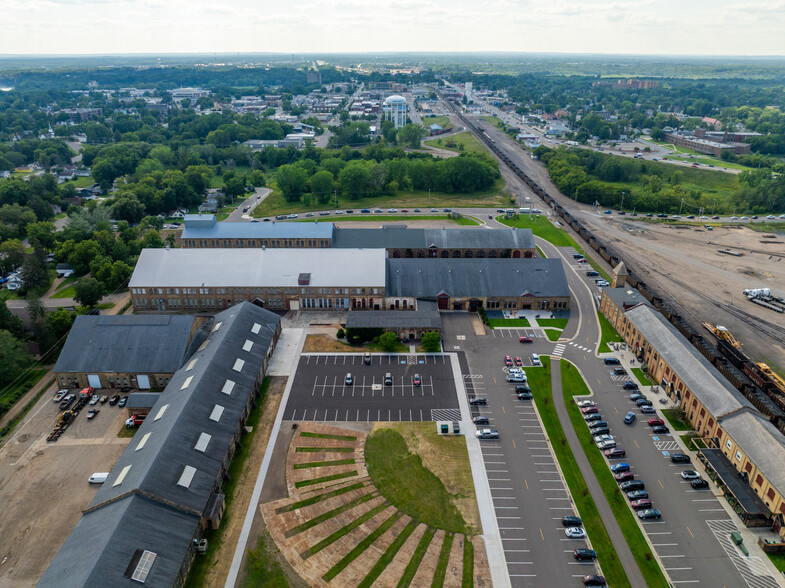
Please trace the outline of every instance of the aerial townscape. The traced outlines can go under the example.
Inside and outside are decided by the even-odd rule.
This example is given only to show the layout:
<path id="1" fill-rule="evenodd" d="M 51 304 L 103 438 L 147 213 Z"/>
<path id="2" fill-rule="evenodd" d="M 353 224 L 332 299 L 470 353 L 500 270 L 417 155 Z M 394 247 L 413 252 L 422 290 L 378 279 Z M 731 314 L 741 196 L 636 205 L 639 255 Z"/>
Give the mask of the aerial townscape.
<path id="1" fill-rule="evenodd" d="M 785 588 L 785 63 L 783 6 L 738 3 L 525 3 L 463 0 L 372 6 L 350 2 L 263 6 L 238 0 L 140 3 L 8 0 L 0 32 L 0 521 L 0 588 L 205 588 L 571 588 Z"/>

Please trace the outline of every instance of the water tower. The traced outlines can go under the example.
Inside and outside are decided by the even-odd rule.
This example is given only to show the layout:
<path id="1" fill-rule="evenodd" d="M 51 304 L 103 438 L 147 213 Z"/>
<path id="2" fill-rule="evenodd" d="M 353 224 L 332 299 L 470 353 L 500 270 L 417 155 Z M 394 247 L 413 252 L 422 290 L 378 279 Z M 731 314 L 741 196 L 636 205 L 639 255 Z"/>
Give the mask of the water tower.
<path id="1" fill-rule="evenodd" d="M 383 108 L 385 120 L 389 120 L 393 122 L 396 129 L 397 129 L 406 125 L 407 117 L 407 101 L 403 96 L 397 95 L 392 95 L 385 99 Z"/>

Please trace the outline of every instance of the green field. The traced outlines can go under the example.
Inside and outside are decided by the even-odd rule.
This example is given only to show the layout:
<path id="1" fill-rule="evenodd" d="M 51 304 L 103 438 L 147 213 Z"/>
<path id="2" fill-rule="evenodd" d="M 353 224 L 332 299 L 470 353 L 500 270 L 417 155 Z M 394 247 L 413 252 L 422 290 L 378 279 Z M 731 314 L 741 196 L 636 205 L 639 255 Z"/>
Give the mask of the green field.
<path id="1" fill-rule="evenodd" d="M 652 386 L 655 384 L 646 376 L 641 368 L 631 368 L 632 371 L 635 377 L 641 385 L 646 386 Z"/>
<path id="2" fill-rule="evenodd" d="M 611 350 L 607 343 L 612 342 L 623 342 L 622 338 L 604 315 L 597 310 L 597 315 L 600 323 L 601 331 L 601 342 L 598 351 L 600 353 L 609 353 Z"/>
<path id="3" fill-rule="evenodd" d="M 31 367 L 21 372 L 10 384 L 0 389 L 0 416 L 4 415 L 20 398 L 46 374 L 47 369 Z"/>
<path id="4" fill-rule="evenodd" d="M 693 428 L 686 419 L 683 411 L 677 408 L 667 408 L 662 410 L 662 414 L 664 415 L 670 426 L 670 428 L 676 431 L 691 431 Z"/>
<path id="5" fill-rule="evenodd" d="M 500 118 L 492 116 L 481 116 L 480 118 L 485 121 L 492 124 L 501 130 L 505 130 L 505 124 Z"/>
<path id="6" fill-rule="evenodd" d="M 279 191 L 275 190 L 251 212 L 253 216 L 259 218 L 284 214 L 337 209 L 343 210 L 348 209 L 361 210 L 359 209 L 418 208 L 424 209 L 457 207 L 472 208 L 499 207 L 510 200 L 501 191 L 504 186 L 504 179 L 499 179 L 494 187 L 488 190 L 467 194 L 451 194 L 440 192 L 423 191 L 401 192 L 396 194 L 362 198 L 354 200 L 339 195 L 337 206 L 334 198 L 327 203 L 311 202 L 287 202 Z"/>
<path id="7" fill-rule="evenodd" d="M 365 446 L 365 459 L 369 474 L 380 493 L 400 510 L 418 521 L 451 532 L 457 532 L 472 535 L 471 530 L 466 523 L 440 478 L 423 465 L 420 456 L 410 452 L 402 435 L 393 429 L 377 429 L 367 438 Z"/>
<path id="8" fill-rule="evenodd" d="M 527 228 L 532 230 L 533 234 L 545 240 L 558 247 L 567 247 L 572 246 L 578 248 L 577 243 L 564 230 L 553 225 L 546 216 L 541 215 L 533 216 L 520 215 L 518 218 L 504 218 L 503 216 L 497 217 L 498 221 L 507 226 L 518 228 Z"/>
<path id="9" fill-rule="evenodd" d="M 785 573 L 785 553 L 767 553 L 767 555 L 772 562 L 779 571 Z"/>
<path id="10" fill-rule="evenodd" d="M 435 214 L 431 215 L 407 214 L 401 214 L 397 216 L 391 215 L 370 215 L 366 213 L 359 216 L 345 215 L 316 216 L 312 218 L 299 219 L 293 222 L 313 222 L 317 220 L 321 222 L 350 222 L 354 221 L 375 222 L 427 221 L 438 220 L 447 220 L 465 226 L 476 226 L 480 224 L 471 217 L 463 217 L 453 218 L 447 215 L 441 215 Z"/>
<path id="11" fill-rule="evenodd" d="M 55 293 L 51 295 L 51 298 L 73 298 L 75 295 L 75 285 L 72 284 L 61 289 Z"/>
<path id="12" fill-rule="evenodd" d="M 447 116 L 431 116 L 423 115 L 422 118 L 422 124 L 427 130 L 430 125 L 436 124 L 441 126 L 445 131 L 454 127 Z"/>
<path id="13" fill-rule="evenodd" d="M 580 516 L 591 541 L 592 547 L 597 553 L 602 572 L 611 586 L 631 586 L 609 536 L 573 454 L 568 444 L 554 406 L 551 382 L 551 364 L 550 357 L 542 357 L 543 368 L 527 370 L 527 374 L 537 408 L 544 427 Z M 563 381 L 563 389 L 567 387 Z"/>
<path id="14" fill-rule="evenodd" d="M 610 506 L 648 587 L 657 586 L 665 588 L 668 584 L 636 520 L 627 503 L 626 497 L 619 490 L 606 460 L 595 445 L 591 434 L 578 407 L 573 401 L 573 396 L 584 396 L 591 393 L 579 371 L 571 364 L 562 359 L 561 363 L 562 381 L 562 388 L 570 419 L 589 462 Z M 619 584 L 609 581 L 614 586 Z"/>
<path id="15" fill-rule="evenodd" d="M 472 133 L 466 131 L 448 137 L 429 140 L 425 141 L 425 145 L 436 148 L 440 148 L 463 153 L 474 153 L 489 154 L 488 150 L 480 142 Z"/>
<path id="16" fill-rule="evenodd" d="M 487 323 L 490 328 L 503 327 L 530 327 L 530 322 L 525 318 L 516 319 L 488 319 Z"/>

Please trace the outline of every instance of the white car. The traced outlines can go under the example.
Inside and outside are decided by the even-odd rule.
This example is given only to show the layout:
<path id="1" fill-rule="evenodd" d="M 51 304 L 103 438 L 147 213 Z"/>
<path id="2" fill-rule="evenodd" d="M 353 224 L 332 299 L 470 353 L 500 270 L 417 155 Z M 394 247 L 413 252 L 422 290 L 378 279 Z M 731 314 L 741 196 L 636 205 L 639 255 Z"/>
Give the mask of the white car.
<path id="1" fill-rule="evenodd" d="M 94 405 L 98 403 L 100 399 L 100 396 L 96 394 L 92 396 L 89 403 L 90 405 Z"/>
<path id="2" fill-rule="evenodd" d="M 774 219 L 777 218 L 773 215 L 767 215 L 766 218 L 769 219 Z"/>
<path id="3" fill-rule="evenodd" d="M 388 209 L 388 213 L 397 213 L 397 209 L 393 208 L 389 208 L 391 209 Z"/>
<path id="4" fill-rule="evenodd" d="M 54 402 L 58 402 L 62 400 L 68 393 L 68 389 L 60 389 L 54 396 L 53 400 Z"/>
<path id="5" fill-rule="evenodd" d="M 685 470 L 681 472 L 681 477 L 686 480 L 691 480 L 698 479 L 700 476 L 698 472 L 694 470 Z"/>
<path id="6" fill-rule="evenodd" d="M 524 382 L 528 380 L 525 375 L 519 372 L 511 372 L 507 374 L 507 382 Z"/>
<path id="7" fill-rule="evenodd" d="M 582 400 L 584 401 L 580 401 L 577 403 L 580 408 L 595 406 L 595 402 L 591 400 Z"/>
<path id="8" fill-rule="evenodd" d="M 565 535 L 569 538 L 586 538 L 586 533 L 584 529 L 580 527 L 566 527 L 565 530 Z"/>
<path id="9" fill-rule="evenodd" d="M 535 366 L 540 366 L 541 364 L 539 357 L 539 355 L 535 353 L 534 352 L 531 356 L 532 364 Z"/>
<path id="10" fill-rule="evenodd" d="M 599 443 L 603 441 L 612 440 L 613 440 L 613 436 L 609 434 L 603 434 L 595 436 L 594 435 L 594 439 L 595 443 Z"/>
<path id="11" fill-rule="evenodd" d="M 598 443 L 596 444 L 599 449 L 603 451 L 608 449 L 612 449 L 616 447 L 616 443 L 614 439 L 610 439 Z"/>

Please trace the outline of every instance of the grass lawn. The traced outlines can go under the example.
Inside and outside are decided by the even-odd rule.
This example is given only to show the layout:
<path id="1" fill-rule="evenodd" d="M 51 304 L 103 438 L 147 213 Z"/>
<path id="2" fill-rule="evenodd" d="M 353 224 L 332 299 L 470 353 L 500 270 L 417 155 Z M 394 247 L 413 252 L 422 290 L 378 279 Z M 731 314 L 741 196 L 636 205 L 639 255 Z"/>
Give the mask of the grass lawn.
<path id="1" fill-rule="evenodd" d="M 247 575 L 243 588 L 283 588 L 289 586 L 286 576 L 274 556 L 273 557 L 265 541 L 270 537 L 265 530 L 258 540 L 255 548 L 248 550 L 245 564 Z"/>
<path id="2" fill-rule="evenodd" d="M 545 327 L 555 327 L 563 329 L 567 327 L 568 319 L 537 319 L 538 325 Z"/>
<path id="3" fill-rule="evenodd" d="M 578 248 L 577 243 L 562 229 L 557 227 L 550 222 L 545 215 L 530 216 L 521 215 L 516 218 L 505 218 L 502 216 L 497 218 L 498 221 L 505 225 L 517 228 L 527 228 L 532 230 L 533 234 L 549 242 L 558 247 L 567 247 L 572 246 Z"/>
<path id="4" fill-rule="evenodd" d="M 459 225 L 464 226 L 476 226 L 480 224 L 474 217 L 469 217 L 464 216 L 457 218 L 451 219 Z"/>
<path id="5" fill-rule="evenodd" d="M 646 386 L 651 386 L 655 385 L 645 374 L 641 368 L 631 368 L 632 371 L 635 377 L 641 385 Z"/>
<path id="6" fill-rule="evenodd" d="M 138 427 L 128 427 L 122 426 L 118 432 L 117 435 L 118 438 L 133 438 L 138 430 Z"/>
<path id="7" fill-rule="evenodd" d="M 490 328 L 503 327 L 529 327 L 530 325 L 528 319 L 524 318 L 517 318 L 515 319 L 488 319 L 488 325 Z"/>
<path id="8" fill-rule="evenodd" d="M 667 408 L 662 410 L 662 412 L 672 429 L 678 431 L 691 431 L 693 428 L 684 417 L 684 413 L 678 408 Z"/>
<path id="9" fill-rule="evenodd" d="M 408 587 L 419 568 L 421 562 L 437 530 L 432 527 L 428 527 L 425 531 L 420 541 L 414 551 L 401 579 L 397 585 L 401 587 Z"/>
<path id="10" fill-rule="evenodd" d="M 780 572 L 785 572 L 785 553 L 767 553 L 767 555 L 772 562 L 775 566 Z"/>
<path id="11" fill-rule="evenodd" d="M 636 520 L 627 503 L 626 497 L 619 489 L 604 457 L 595 445 L 578 407 L 573 401 L 571 397 L 586 395 L 590 392 L 582 376 L 574 366 L 563 359 L 561 363 L 562 379 L 562 388 L 570 419 L 590 464 L 632 552 L 648 587 L 657 586 L 665 587 L 668 585 L 662 571 L 650 551 L 649 546 Z M 621 585 L 618 581 L 614 582 L 606 569 L 606 560 L 599 558 L 610 585 Z M 600 553 L 597 544 L 597 539 L 589 532 L 593 547 Z M 559 446 L 551 439 L 554 448 Z M 561 469 L 567 473 L 563 463 Z"/>
<path id="12" fill-rule="evenodd" d="M 451 194 L 440 192 L 431 192 L 430 197 L 427 191 L 400 192 L 396 194 L 362 198 L 354 200 L 339 195 L 337 205 L 332 198 L 329 203 L 323 204 L 315 201 L 287 202 L 280 191 L 275 190 L 252 211 L 252 216 L 259 218 L 282 214 L 297 213 L 329 209 L 351 209 L 360 210 L 364 208 L 372 209 L 379 208 L 420 208 L 424 209 L 452 207 L 476 208 L 497 207 L 507 204 L 510 200 L 501 192 L 505 181 L 501 179 L 490 189 L 469 194 Z"/>
<path id="13" fill-rule="evenodd" d="M 623 342 L 622 338 L 604 315 L 597 310 L 597 315 L 600 323 L 601 331 L 601 342 L 598 351 L 600 353 L 605 353 L 612 352 L 608 344 L 610 342 Z"/>
<path id="14" fill-rule="evenodd" d="M 581 474 L 574 456 L 567 442 L 555 409 L 551 386 L 550 357 L 542 357 L 543 369 L 531 370 L 527 371 L 530 386 L 534 392 L 534 399 L 540 416 L 576 506 L 592 543 L 592 548 L 597 552 L 603 575 L 611 586 L 629 586 L 630 583 L 616 553 L 591 495 Z"/>
<path id="15" fill-rule="evenodd" d="M 75 295 L 75 285 L 69 285 L 59 290 L 50 296 L 52 298 L 73 298 Z"/>
<path id="16" fill-rule="evenodd" d="M 222 175 L 214 175 L 210 179 L 210 188 L 223 188 L 225 185 Z M 223 173 L 230 171 L 234 171 L 236 175 L 244 175 L 252 171 L 250 167 L 238 166 L 232 170 L 226 169 L 222 169 Z"/>
<path id="17" fill-rule="evenodd" d="M 86 188 L 92 186 L 96 183 L 92 175 L 84 177 L 79 177 L 69 183 L 78 189 Z"/>
<path id="18" fill-rule="evenodd" d="M 547 257 L 539 246 L 536 246 L 536 249 L 538 253 L 541 258 L 547 258 Z"/>
<path id="19" fill-rule="evenodd" d="M 47 371 L 45 368 L 29 368 L 17 376 L 12 383 L 0 389 L 0 417 L 4 414 L 34 385 L 42 378 Z"/>
<path id="20" fill-rule="evenodd" d="M 447 130 L 454 127 L 447 116 L 436 116 L 422 115 L 422 125 L 427 129 L 434 124 L 440 125 L 443 129 Z"/>
<path id="21" fill-rule="evenodd" d="M 480 118 L 485 121 L 492 124 L 501 130 L 505 130 L 505 124 L 500 118 L 492 116 L 481 116 Z"/>
<path id="22" fill-rule="evenodd" d="M 562 332 L 561 330 L 551 329 L 544 329 L 544 331 L 548 340 L 553 342 L 558 341 L 561 336 Z"/>
<path id="23" fill-rule="evenodd" d="M 366 213 L 360 216 L 346 215 L 331 216 L 329 217 L 318 216 L 311 218 L 299 219 L 292 222 L 332 222 L 337 223 L 357 221 L 364 222 L 386 222 L 419 221 L 446 220 L 454 222 L 460 225 L 469 226 L 475 226 L 480 224 L 471 217 L 463 217 L 453 218 L 447 215 L 421 215 L 417 214 L 411 215 L 406 214 L 400 215 L 370 215 Z"/>
<path id="24" fill-rule="evenodd" d="M 369 474 L 380 493 L 401 511 L 418 521 L 451 532 L 457 532 L 471 535 L 472 531 L 461 514 L 454 501 L 454 496 L 449 493 L 441 479 L 429 469 L 424 466 L 420 455 L 411 452 L 402 434 L 391 428 L 375 429 L 367 439 L 365 446 L 365 458 Z M 427 425 L 433 428 L 432 422 Z"/>
<path id="25" fill-rule="evenodd" d="M 696 432 L 691 432 L 680 436 L 680 437 L 689 450 L 696 451 L 696 447 L 699 448 L 706 448 L 705 444 Z"/>
<path id="26" fill-rule="evenodd" d="M 490 154 L 484 146 L 472 133 L 466 131 L 448 137 L 429 140 L 424 143 L 426 146 L 464 153 L 471 153 Z"/>

